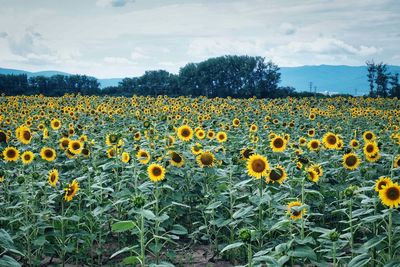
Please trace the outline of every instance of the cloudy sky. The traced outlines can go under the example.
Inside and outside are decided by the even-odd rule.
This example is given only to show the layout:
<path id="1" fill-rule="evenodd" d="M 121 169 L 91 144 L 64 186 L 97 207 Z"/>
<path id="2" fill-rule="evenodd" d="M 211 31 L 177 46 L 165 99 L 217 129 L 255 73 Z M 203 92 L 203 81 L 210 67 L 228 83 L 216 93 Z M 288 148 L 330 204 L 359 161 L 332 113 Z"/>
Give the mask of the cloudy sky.
<path id="1" fill-rule="evenodd" d="M 141 75 L 145 70 L 164 69 L 176 73 L 180 67 L 189 62 L 198 62 L 211 57 L 229 54 L 239 54 L 258 55 L 271 59 L 280 66 L 293 66 L 322 64 L 343 65 L 363 65 L 367 59 L 373 59 L 395 65 L 400 65 L 400 0 L 305 0 L 301 1 L 243 0 L 67 0 L 0 0 L 0 67 L 22 69 L 31 71 L 54 70 L 92 75 L 101 78 L 132 76 Z"/>

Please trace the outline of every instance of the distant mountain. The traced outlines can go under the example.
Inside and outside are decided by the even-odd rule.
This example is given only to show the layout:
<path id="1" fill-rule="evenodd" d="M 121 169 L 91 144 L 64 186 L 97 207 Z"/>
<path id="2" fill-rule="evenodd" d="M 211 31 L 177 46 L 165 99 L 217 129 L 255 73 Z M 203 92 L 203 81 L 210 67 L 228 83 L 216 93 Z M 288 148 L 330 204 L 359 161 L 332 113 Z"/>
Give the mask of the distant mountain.
<path id="1" fill-rule="evenodd" d="M 281 75 L 281 86 L 293 86 L 298 91 L 310 91 L 310 82 L 312 82 L 312 91 L 316 90 L 317 92 L 324 93 L 340 93 L 355 94 L 359 95 L 368 94 L 369 88 L 367 77 L 367 70 L 366 66 L 327 65 L 320 65 L 316 66 L 282 67 L 280 68 Z M 47 77 L 58 74 L 65 75 L 72 75 L 64 72 L 54 71 L 31 72 L 20 70 L 0 68 L 0 74 L 26 74 L 30 77 L 42 75 Z M 101 88 L 109 86 L 117 86 L 118 84 L 124 78 L 110 78 L 108 79 L 98 79 Z M 400 73 L 400 66 L 391 66 L 388 67 L 390 73 Z"/>
<path id="2" fill-rule="evenodd" d="M 317 66 L 284 67 L 281 67 L 281 86 L 291 86 L 295 87 L 297 91 L 310 91 L 310 82 L 312 82 L 312 91 L 314 91 L 315 87 L 317 92 L 343 93 L 354 94 L 356 91 L 358 95 L 368 94 L 369 90 L 369 86 L 367 78 L 367 66 L 351 66 L 339 65 L 335 66 L 331 65 L 321 65 Z M 388 68 L 390 73 L 400 73 L 400 66 L 389 66 Z"/>

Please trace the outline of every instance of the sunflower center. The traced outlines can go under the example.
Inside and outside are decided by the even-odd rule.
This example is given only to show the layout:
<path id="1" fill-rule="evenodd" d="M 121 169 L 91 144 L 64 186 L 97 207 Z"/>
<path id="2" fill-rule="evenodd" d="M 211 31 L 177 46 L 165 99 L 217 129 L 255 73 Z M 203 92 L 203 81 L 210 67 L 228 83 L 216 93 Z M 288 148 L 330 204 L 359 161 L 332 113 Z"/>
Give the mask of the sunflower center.
<path id="1" fill-rule="evenodd" d="M 367 133 L 365 137 L 366 137 L 367 140 L 371 140 L 373 136 L 372 135 L 371 133 Z"/>
<path id="2" fill-rule="evenodd" d="M 337 140 L 337 138 L 333 135 L 329 135 L 327 139 L 327 142 L 332 145 L 336 144 Z"/>
<path id="3" fill-rule="evenodd" d="M 7 138 L 6 134 L 4 132 L 0 132 L 0 142 L 6 142 Z"/>
<path id="4" fill-rule="evenodd" d="M 184 137 L 189 137 L 190 135 L 190 131 L 188 129 L 184 129 L 181 131 L 181 135 Z"/>
<path id="5" fill-rule="evenodd" d="M 13 149 L 9 149 L 6 154 L 7 154 L 7 157 L 10 158 L 14 158 L 16 155 L 16 151 Z"/>
<path id="6" fill-rule="evenodd" d="M 23 136 L 25 140 L 30 140 L 31 136 L 31 133 L 28 131 L 24 131 Z"/>
<path id="7" fill-rule="evenodd" d="M 155 167 L 152 171 L 153 175 L 156 176 L 160 176 L 162 172 L 161 168 L 157 167 Z"/>
<path id="8" fill-rule="evenodd" d="M 51 158 L 53 156 L 53 152 L 51 150 L 47 149 L 48 150 L 45 150 L 44 154 L 47 158 Z"/>
<path id="9" fill-rule="evenodd" d="M 314 149 L 318 148 L 318 143 L 316 142 L 312 142 L 311 145 L 312 148 Z"/>
<path id="10" fill-rule="evenodd" d="M 293 216 L 299 216 L 301 213 L 301 211 L 293 210 L 292 213 Z"/>
<path id="11" fill-rule="evenodd" d="M 182 161 L 182 157 L 177 153 L 173 153 L 172 156 L 172 160 L 177 163 L 183 162 Z"/>
<path id="12" fill-rule="evenodd" d="M 373 145 L 369 145 L 366 147 L 366 151 L 369 153 L 373 152 L 374 150 L 374 146 Z"/>
<path id="13" fill-rule="evenodd" d="M 388 198 L 389 199 L 393 201 L 398 200 L 400 197 L 400 192 L 398 188 L 394 187 L 389 187 L 386 193 L 386 194 Z"/>
<path id="14" fill-rule="evenodd" d="M 245 158 L 249 158 L 250 156 L 254 154 L 254 152 L 250 149 L 246 149 L 243 154 Z"/>
<path id="15" fill-rule="evenodd" d="M 266 167 L 266 165 L 264 161 L 260 159 L 257 159 L 253 161 L 251 165 L 253 170 L 254 171 L 260 173 L 264 171 Z"/>
<path id="16" fill-rule="evenodd" d="M 55 122 L 54 123 L 54 127 L 59 127 L 60 123 L 57 121 Z"/>
<path id="17" fill-rule="evenodd" d="M 54 182 L 56 178 L 56 176 L 53 172 L 50 177 L 51 182 Z"/>
<path id="18" fill-rule="evenodd" d="M 284 143 L 282 139 L 281 138 L 277 138 L 279 139 L 274 140 L 274 147 L 279 148 L 283 147 L 283 143 Z"/>
<path id="19" fill-rule="evenodd" d="M 203 165 L 208 166 L 212 164 L 213 163 L 213 159 L 211 155 L 207 154 L 203 154 L 200 159 Z"/>
<path id="20" fill-rule="evenodd" d="M 27 161 L 31 160 L 30 159 L 30 155 L 29 154 L 25 154 L 27 155 L 24 155 L 24 159 Z"/>
<path id="21" fill-rule="evenodd" d="M 272 170 L 270 174 L 270 179 L 274 181 L 277 181 L 282 178 L 282 172 L 279 170 Z"/>
<path id="22" fill-rule="evenodd" d="M 74 150 L 79 150 L 81 146 L 79 146 L 81 145 L 77 142 L 72 145 L 72 146 Z"/>
<path id="23" fill-rule="evenodd" d="M 357 162 L 357 158 L 353 155 L 349 156 L 348 156 L 345 161 L 346 163 L 346 165 L 350 166 L 354 166 Z"/>
<path id="24" fill-rule="evenodd" d="M 388 184 L 384 181 L 382 181 L 378 183 L 378 188 L 379 190 L 384 189 L 382 188 Z"/>

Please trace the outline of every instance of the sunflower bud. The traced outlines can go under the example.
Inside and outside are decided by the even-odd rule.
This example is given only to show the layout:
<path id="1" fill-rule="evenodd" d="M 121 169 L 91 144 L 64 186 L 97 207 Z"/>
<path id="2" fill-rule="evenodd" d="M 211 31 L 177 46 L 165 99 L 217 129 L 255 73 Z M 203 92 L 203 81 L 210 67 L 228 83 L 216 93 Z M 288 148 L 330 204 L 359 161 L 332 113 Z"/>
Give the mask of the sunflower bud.
<path id="1" fill-rule="evenodd" d="M 142 208 L 145 204 L 145 198 L 141 195 L 137 195 L 133 197 L 132 198 L 132 202 L 134 207 L 137 208 Z"/>
<path id="2" fill-rule="evenodd" d="M 242 228 L 241 230 L 240 228 L 239 235 L 239 239 L 246 243 L 249 243 L 251 240 L 252 233 L 250 229 L 246 228 Z"/>
<path id="3" fill-rule="evenodd" d="M 345 189 L 344 194 L 345 196 L 350 198 L 354 196 L 359 187 L 354 185 L 351 185 Z"/>
<path id="4" fill-rule="evenodd" d="M 329 239 L 333 242 L 337 241 L 338 240 L 340 236 L 339 232 L 335 231 L 332 231 L 329 235 Z"/>

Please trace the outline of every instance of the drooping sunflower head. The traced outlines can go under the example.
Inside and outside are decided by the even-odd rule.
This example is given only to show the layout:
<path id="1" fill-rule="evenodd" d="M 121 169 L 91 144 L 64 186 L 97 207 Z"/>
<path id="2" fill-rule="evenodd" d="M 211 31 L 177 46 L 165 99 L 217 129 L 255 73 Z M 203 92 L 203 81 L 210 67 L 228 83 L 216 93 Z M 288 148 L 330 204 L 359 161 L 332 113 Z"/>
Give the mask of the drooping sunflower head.
<path id="1" fill-rule="evenodd" d="M 370 142 L 376 139 L 376 138 L 375 134 L 371 131 L 367 131 L 363 133 L 363 138 L 366 142 Z"/>
<path id="2" fill-rule="evenodd" d="M 316 171 L 316 172 L 319 177 L 323 176 L 323 169 L 321 165 L 317 164 L 313 164 L 308 168 L 310 168 Z"/>
<path id="3" fill-rule="evenodd" d="M 137 153 L 136 156 L 136 157 L 139 161 L 139 162 L 143 164 L 147 164 L 150 161 L 151 157 L 149 153 L 145 150 L 140 149 Z"/>
<path id="4" fill-rule="evenodd" d="M 286 149 L 287 143 L 287 141 L 283 138 L 280 136 L 275 136 L 270 142 L 270 146 L 273 152 L 282 152 Z"/>
<path id="5" fill-rule="evenodd" d="M 268 162 L 267 158 L 261 155 L 257 154 L 252 154 L 247 161 L 247 170 L 249 175 L 257 179 L 259 179 L 264 176 L 265 178 L 267 175 L 267 173 L 270 168 Z"/>
<path id="6" fill-rule="evenodd" d="M 107 152 L 107 156 L 108 158 L 112 158 L 116 157 L 117 153 L 117 150 L 115 146 L 108 148 L 106 154 Z"/>
<path id="7" fill-rule="evenodd" d="M 357 168 L 360 164 L 361 163 L 360 159 L 357 154 L 353 153 L 348 153 L 343 156 L 343 162 L 342 160 L 343 167 L 349 170 L 353 170 L 357 169 Z"/>
<path id="8" fill-rule="evenodd" d="M 83 148 L 83 142 L 79 140 L 71 140 L 70 142 L 69 140 L 68 147 L 69 151 L 75 155 L 79 155 L 81 152 Z"/>
<path id="9" fill-rule="evenodd" d="M 32 162 L 34 158 L 34 156 L 33 152 L 29 151 L 25 151 L 21 156 L 21 161 L 22 159 L 23 164 L 28 164 Z"/>
<path id="10" fill-rule="evenodd" d="M 309 168 L 306 169 L 307 175 L 309 180 L 311 180 L 311 181 L 316 183 L 317 181 L 318 183 L 319 177 L 319 176 L 317 172 L 314 168 L 309 167 Z"/>
<path id="11" fill-rule="evenodd" d="M 250 158 L 250 156 L 254 154 L 254 149 L 250 148 L 245 148 L 240 151 L 241 157 L 242 160 L 246 160 Z"/>
<path id="12" fill-rule="evenodd" d="M 41 150 L 40 154 L 42 159 L 43 159 L 50 162 L 55 160 L 56 156 L 56 152 L 53 148 L 47 147 L 43 147 Z"/>
<path id="13" fill-rule="evenodd" d="M 329 132 L 325 134 L 323 138 L 323 142 L 324 146 L 328 149 L 335 149 L 337 148 L 337 144 L 339 140 L 338 136 L 331 132 Z"/>
<path id="14" fill-rule="evenodd" d="M 365 159 L 366 158 L 368 162 L 377 162 L 381 157 L 381 155 L 378 151 L 377 153 L 370 155 L 365 155 Z"/>
<path id="15" fill-rule="evenodd" d="M 391 183 L 382 188 L 379 192 L 379 196 L 383 204 L 391 208 L 398 207 L 400 203 L 400 187 L 397 182 L 395 183 Z"/>
<path id="16" fill-rule="evenodd" d="M 287 213 L 290 217 L 292 220 L 296 220 L 301 219 L 306 212 L 306 208 L 300 208 L 303 206 L 301 202 L 297 201 L 293 201 L 293 202 L 288 203 L 287 208 Z"/>
<path id="17" fill-rule="evenodd" d="M 269 182 L 282 184 L 287 178 L 287 174 L 283 166 L 279 165 L 277 165 L 272 169 L 267 172 L 266 180 L 269 184 Z"/>
<path id="18" fill-rule="evenodd" d="M 164 167 L 158 164 L 153 164 L 149 165 L 147 170 L 148 172 L 149 179 L 153 182 L 157 182 L 162 181 L 165 177 L 165 171 Z"/>
<path id="19" fill-rule="evenodd" d="M 182 156 L 178 153 L 174 151 L 171 151 L 170 154 L 170 163 L 174 166 L 178 167 L 182 167 L 184 164 L 184 160 Z"/>
<path id="20" fill-rule="evenodd" d="M 18 160 L 19 156 L 19 150 L 14 147 L 8 147 L 3 150 L 3 156 L 5 161 L 12 162 L 16 162 Z"/>
<path id="21" fill-rule="evenodd" d="M 208 167 L 213 167 L 215 162 L 215 158 L 214 154 L 209 151 L 205 151 L 198 155 L 197 154 L 196 160 L 199 166 L 203 168 Z"/>
<path id="22" fill-rule="evenodd" d="M 398 155 L 394 158 L 393 165 L 394 168 L 399 168 L 400 166 L 400 154 Z"/>
<path id="23" fill-rule="evenodd" d="M 123 152 L 121 156 L 121 161 L 124 163 L 128 163 L 130 160 L 130 156 L 128 152 Z"/>
<path id="24" fill-rule="evenodd" d="M 48 176 L 48 183 L 53 187 L 55 187 L 59 179 L 59 174 L 57 169 L 52 169 L 54 170 L 49 171 Z"/>
<path id="25" fill-rule="evenodd" d="M 168 135 L 166 139 L 166 147 L 168 148 L 173 146 L 175 142 L 175 138 L 171 135 Z"/>
<path id="26" fill-rule="evenodd" d="M 79 184 L 75 178 L 68 186 L 68 187 L 64 189 L 65 191 L 64 200 L 68 202 L 70 202 L 79 190 L 80 189 Z"/>
<path id="27" fill-rule="evenodd" d="M 116 134 L 107 134 L 106 139 L 106 145 L 109 146 L 117 145 L 119 140 L 119 136 Z"/>
<path id="28" fill-rule="evenodd" d="M 0 143 L 7 143 L 9 138 L 7 133 L 1 130 L 0 131 Z"/>
<path id="29" fill-rule="evenodd" d="M 376 192 L 378 192 L 388 185 L 392 183 L 392 179 L 391 181 L 390 177 L 381 176 L 375 183 L 375 187 L 374 188 Z"/>
<path id="30" fill-rule="evenodd" d="M 227 138 L 227 134 L 224 132 L 218 132 L 216 138 L 218 142 L 223 143 L 221 142 L 226 142 Z"/>
<path id="31" fill-rule="evenodd" d="M 201 153 L 202 153 L 202 145 L 199 143 L 197 143 L 191 147 L 192 154 L 197 155 Z"/>
<path id="32" fill-rule="evenodd" d="M 177 130 L 177 134 L 178 138 L 182 140 L 183 141 L 190 141 L 192 138 L 194 133 L 191 127 L 190 126 L 185 124 L 185 125 L 180 126 Z"/>

